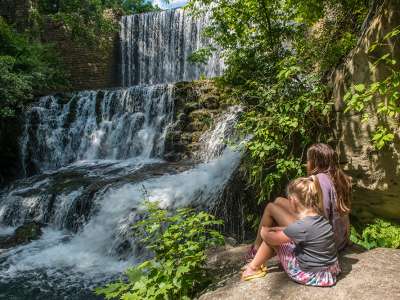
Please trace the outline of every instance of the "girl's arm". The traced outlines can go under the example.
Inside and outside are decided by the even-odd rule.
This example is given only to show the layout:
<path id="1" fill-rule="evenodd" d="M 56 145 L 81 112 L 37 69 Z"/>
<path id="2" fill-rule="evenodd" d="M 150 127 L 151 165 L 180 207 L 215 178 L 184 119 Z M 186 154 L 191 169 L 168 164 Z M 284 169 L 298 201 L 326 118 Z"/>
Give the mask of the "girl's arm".
<path id="1" fill-rule="evenodd" d="M 271 227 L 270 226 L 269 231 L 282 231 L 287 227 Z"/>
<path id="2" fill-rule="evenodd" d="M 272 230 L 264 230 L 264 227 L 261 233 L 262 239 L 268 244 L 272 246 L 276 246 L 286 243 L 293 241 L 283 232 L 283 230 L 274 231 Z"/>

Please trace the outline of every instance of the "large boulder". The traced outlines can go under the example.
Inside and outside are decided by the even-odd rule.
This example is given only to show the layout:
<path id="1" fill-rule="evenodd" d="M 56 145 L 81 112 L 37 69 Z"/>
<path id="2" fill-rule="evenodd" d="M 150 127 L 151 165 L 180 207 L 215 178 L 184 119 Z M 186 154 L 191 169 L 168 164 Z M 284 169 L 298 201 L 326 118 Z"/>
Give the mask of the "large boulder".
<path id="1" fill-rule="evenodd" d="M 35 222 L 30 222 L 32 223 L 27 223 L 17 228 L 13 234 L 4 237 L 0 237 L 0 249 L 5 249 L 28 243 L 39 238 L 42 234 L 42 224 Z"/>
<path id="2" fill-rule="evenodd" d="M 353 247 L 343 253 L 340 258 L 343 271 L 335 287 L 328 288 L 310 287 L 298 284 L 289 279 L 276 260 L 270 261 L 268 265 L 269 272 L 265 277 L 246 282 L 240 282 L 239 270 L 243 262 L 243 257 L 248 248 L 247 246 L 226 247 L 211 254 L 209 262 L 210 266 L 221 279 L 214 289 L 203 294 L 199 300 L 236 299 L 258 299 L 262 300 L 275 299 L 305 299 L 309 300 L 316 299 L 332 300 L 343 299 L 380 299 L 400 299 L 400 290 L 398 270 L 400 269 L 400 249 L 386 249 L 380 248 L 368 251 Z M 224 279 L 223 274 L 227 274 Z"/>

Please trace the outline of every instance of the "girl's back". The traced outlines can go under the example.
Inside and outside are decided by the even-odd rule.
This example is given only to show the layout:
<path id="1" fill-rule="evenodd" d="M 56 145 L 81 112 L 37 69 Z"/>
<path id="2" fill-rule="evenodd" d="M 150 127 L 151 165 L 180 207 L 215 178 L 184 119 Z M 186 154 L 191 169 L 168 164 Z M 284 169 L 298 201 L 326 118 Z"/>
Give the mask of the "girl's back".
<path id="1" fill-rule="evenodd" d="M 284 233 L 295 242 L 296 246 L 295 251 L 300 267 L 303 271 L 317 272 L 326 269 L 327 266 L 331 265 L 337 261 L 337 253 L 332 227 L 325 218 L 319 215 L 314 216 L 308 216 L 297 221 L 285 228 Z"/>

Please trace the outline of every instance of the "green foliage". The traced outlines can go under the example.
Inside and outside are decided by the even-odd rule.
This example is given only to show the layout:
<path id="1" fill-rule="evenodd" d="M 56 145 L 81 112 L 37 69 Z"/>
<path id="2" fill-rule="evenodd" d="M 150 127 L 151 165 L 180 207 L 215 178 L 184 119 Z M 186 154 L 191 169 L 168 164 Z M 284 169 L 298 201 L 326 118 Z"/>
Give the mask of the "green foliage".
<path id="1" fill-rule="evenodd" d="M 223 236 L 214 229 L 217 225 L 221 225 L 222 221 L 217 220 L 212 216 L 204 212 L 195 213 L 192 209 L 185 208 L 177 210 L 175 214 L 170 214 L 167 210 L 159 209 L 157 203 L 146 202 L 147 213 L 144 219 L 134 225 L 135 236 L 141 237 L 141 242 L 154 254 L 154 258 L 146 261 L 126 271 L 126 278 L 96 290 L 96 294 L 103 295 L 108 299 L 190 299 L 209 282 L 212 277 L 205 269 L 206 257 L 205 251 L 210 247 L 223 244 Z"/>
<path id="2" fill-rule="evenodd" d="M 361 232 L 363 233 L 358 233 L 354 227 L 351 228 L 351 241 L 362 246 L 367 249 L 371 249 L 379 247 L 392 248 L 400 249 L 400 226 L 391 223 L 380 219 L 377 219 L 374 224 L 369 225 Z"/>
<path id="3" fill-rule="evenodd" d="M 149 11 L 157 9 L 150 2 L 142 0 L 38 0 L 31 10 L 31 27 L 27 29 L 25 33 L 18 33 L 0 17 L 0 118 L 10 117 L 25 104 L 32 100 L 35 93 L 39 91 L 49 90 L 65 86 L 67 77 L 56 52 L 52 46 L 39 42 L 42 27 L 45 20 L 49 18 L 54 22 L 61 24 L 70 35 L 79 42 L 98 47 L 102 49 L 109 41 L 109 35 L 115 31 L 118 27 L 115 20 L 112 16 L 116 14 L 124 14 Z"/>
<path id="4" fill-rule="evenodd" d="M 188 58 L 189 62 L 197 64 L 205 64 L 207 63 L 209 58 L 212 54 L 212 53 L 215 49 L 211 47 L 206 47 L 208 48 L 202 48 L 192 53 Z"/>
<path id="5" fill-rule="evenodd" d="M 140 13 L 156 10 L 159 8 L 153 6 L 150 1 L 142 0 L 39 0 L 37 6 L 37 11 L 32 11 L 37 24 L 43 23 L 43 18 L 46 17 L 57 23 L 61 23 L 73 38 L 88 45 L 98 45 L 103 46 L 107 41 L 110 34 L 116 31 L 118 27 L 113 15 Z"/>
<path id="6" fill-rule="evenodd" d="M 18 33 L 0 17 L 0 114 L 0 118 L 9 117 L 14 115 L 16 111 L 33 98 L 33 91 L 47 89 L 65 84 L 65 79 L 64 75 L 60 70 L 60 63 L 57 59 L 57 55 L 52 47 L 31 40 L 27 35 Z"/>
<path id="7" fill-rule="evenodd" d="M 193 0 L 188 5 L 196 14 L 211 13 L 213 21 L 204 34 L 210 37 L 224 50 L 223 55 L 227 68 L 218 83 L 227 90 L 226 95 L 230 102 L 241 104 L 246 108 L 238 127 L 244 135 L 252 135 L 251 140 L 247 144 L 247 159 L 251 183 L 260 190 L 259 202 L 264 201 L 273 193 L 280 192 L 288 180 L 304 173 L 303 163 L 307 146 L 314 142 L 326 140 L 329 135 L 331 103 L 329 90 L 326 85 L 326 75 L 355 44 L 357 34 L 368 7 L 354 0 L 305 1 L 289 0 L 235 0 L 229 1 Z"/>
<path id="8" fill-rule="evenodd" d="M 379 65 L 384 65 L 388 70 L 389 75 L 384 79 L 380 81 L 376 81 L 368 85 L 360 84 L 353 85 L 346 93 L 344 99 L 347 106 L 345 112 L 352 110 L 363 114 L 362 122 L 366 122 L 370 119 L 367 110 L 379 96 L 381 100 L 373 110 L 373 114 L 377 116 L 379 121 L 382 125 L 377 126 L 376 130 L 372 133 L 372 141 L 375 148 L 379 150 L 394 141 L 394 132 L 397 126 L 393 127 L 389 124 L 395 122 L 400 113 L 400 72 L 398 69 L 397 61 L 392 57 L 390 53 L 385 53 L 375 60 L 373 66 L 373 70 Z M 391 43 L 395 44 L 395 40 L 400 34 L 400 25 L 388 33 L 381 39 L 371 45 L 368 51 L 369 55 L 374 55 L 379 49 L 389 45 Z"/>

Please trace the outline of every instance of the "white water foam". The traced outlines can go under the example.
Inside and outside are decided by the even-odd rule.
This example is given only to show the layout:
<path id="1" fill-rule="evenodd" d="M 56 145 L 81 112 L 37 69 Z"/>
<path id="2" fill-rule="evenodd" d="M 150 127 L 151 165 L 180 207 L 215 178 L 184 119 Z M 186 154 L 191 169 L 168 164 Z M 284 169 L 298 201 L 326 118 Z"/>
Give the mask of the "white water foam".
<path id="1" fill-rule="evenodd" d="M 6 236 L 10 235 L 14 232 L 16 228 L 11 226 L 8 226 L 0 225 L 0 237 L 2 236 Z"/>
<path id="2" fill-rule="evenodd" d="M 212 207 L 214 197 L 221 192 L 240 160 L 240 153 L 227 148 L 219 158 L 199 165 L 191 170 L 172 175 L 166 175 L 137 184 L 126 184 L 118 188 L 109 189 L 96 204 L 95 214 L 79 233 L 73 236 L 63 231 L 45 228 L 42 238 L 27 245 L 18 247 L 0 255 L 1 266 L 0 277 L 3 281 L 12 278 L 17 277 L 36 270 L 44 270 L 50 277 L 57 278 L 62 275 L 65 279 L 65 284 L 77 284 L 84 278 L 89 282 L 102 282 L 105 277 L 118 274 L 135 261 L 134 255 L 130 255 L 128 259 L 121 261 L 115 253 L 115 249 L 118 245 L 118 241 L 127 237 L 130 232 L 130 226 L 137 210 L 143 202 L 145 188 L 150 201 L 159 201 L 162 207 L 170 208 L 201 205 L 207 207 Z"/>

